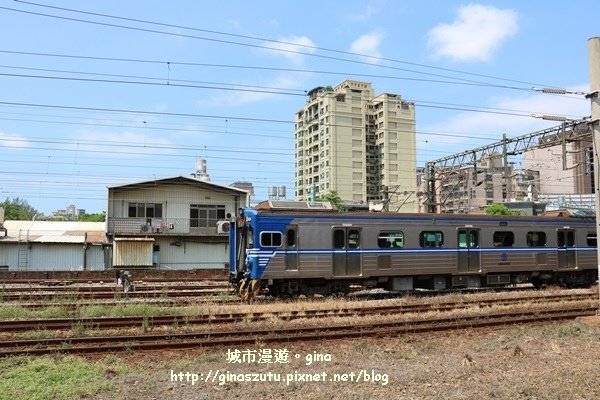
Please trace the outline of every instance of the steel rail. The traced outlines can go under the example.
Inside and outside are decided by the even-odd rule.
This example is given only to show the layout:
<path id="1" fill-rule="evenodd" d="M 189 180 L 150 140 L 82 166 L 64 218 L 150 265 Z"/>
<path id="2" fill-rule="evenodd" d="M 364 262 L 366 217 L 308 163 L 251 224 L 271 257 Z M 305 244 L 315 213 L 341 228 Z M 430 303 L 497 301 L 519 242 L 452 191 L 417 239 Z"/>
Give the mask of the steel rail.
<path id="1" fill-rule="evenodd" d="M 142 350 L 247 345 L 253 345 L 259 342 L 266 343 L 340 339 L 361 337 L 386 336 L 465 329 L 565 320 L 586 316 L 595 315 L 597 308 L 595 304 L 573 307 L 561 307 L 553 309 L 503 312 L 490 314 L 459 317 L 449 317 L 421 320 L 409 320 L 349 325 L 343 324 L 314 327 L 257 329 L 251 330 L 211 331 L 176 334 L 94 337 L 85 337 L 19 340 L 4 341 L 0 342 L 0 357 L 25 354 L 47 354 L 59 352 L 70 353 L 91 353 Z"/>
<path id="2" fill-rule="evenodd" d="M 274 318 L 285 320 L 289 320 L 305 318 L 314 318 L 360 316 L 377 314 L 382 315 L 390 315 L 408 313 L 421 313 L 433 311 L 446 311 L 456 309 L 476 307 L 507 306 L 516 305 L 524 302 L 539 303 L 591 300 L 595 300 L 595 294 L 579 293 L 581 294 L 554 295 L 539 297 L 521 297 L 509 299 L 485 299 L 462 302 L 451 302 L 405 305 L 381 305 L 361 307 L 347 307 L 331 309 L 318 309 L 295 311 L 286 311 L 244 312 L 234 313 L 228 312 L 206 315 L 167 315 L 145 316 L 107 317 L 53 318 L 47 319 L 21 319 L 0 321 L 0 332 L 12 332 L 36 330 L 59 330 L 72 329 L 78 326 L 84 326 L 90 329 L 102 329 L 132 327 L 148 324 L 152 326 L 178 325 L 219 324 L 233 323 L 243 321 L 258 321 Z"/>
<path id="3" fill-rule="evenodd" d="M 0 294 L 0 301 L 5 302 L 9 302 L 29 300 L 54 300 L 63 298 L 67 299 L 71 298 L 82 299 L 108 299 L 131 298 L 149 298 L 172 297 L 195 297 L 210 296 L 227 295 L 231 294 L 231 290 L 224 287 L 217 289 L 193 290 L 178 290 L 164 291 L 160 290 L 150 291 L 134 291 L 126 292 L 120 291 L 88 292 L 41 293 L 24 293 Z"/>
<path id="4" fill-rule="evenodd" d="M 60 293 L 67 292 L 71 294 L 95 292 L 106 292 L 110 291 L 123 293 L 123 287 L 115 284 L 114 285 L 94 286 L 48 286 L 0 287 L 0 295 L 7 293 L 18 293 L 43 292 Z M 136 292 L 153 291 L 191 290 L 223 289 L 229 287 L 225 284 L 205 285 L 206 284 L 192 285 L 188 284 L 184 285 L 143 285 L 135 282 L 135 288 Z"/>

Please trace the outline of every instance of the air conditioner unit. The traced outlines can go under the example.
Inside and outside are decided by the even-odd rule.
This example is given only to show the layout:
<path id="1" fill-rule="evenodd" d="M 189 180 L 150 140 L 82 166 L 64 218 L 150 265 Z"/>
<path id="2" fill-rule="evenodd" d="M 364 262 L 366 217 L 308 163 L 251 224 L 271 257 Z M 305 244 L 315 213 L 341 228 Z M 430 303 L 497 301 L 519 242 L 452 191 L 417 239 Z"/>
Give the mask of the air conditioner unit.
<path id="1" fill-rule="evenodd" d="M 224 234 L 229 233 L 230 227 L 230 222 L 228 221 L 218 221 L 217 224 L 217 233 L 220 234 Z"/>

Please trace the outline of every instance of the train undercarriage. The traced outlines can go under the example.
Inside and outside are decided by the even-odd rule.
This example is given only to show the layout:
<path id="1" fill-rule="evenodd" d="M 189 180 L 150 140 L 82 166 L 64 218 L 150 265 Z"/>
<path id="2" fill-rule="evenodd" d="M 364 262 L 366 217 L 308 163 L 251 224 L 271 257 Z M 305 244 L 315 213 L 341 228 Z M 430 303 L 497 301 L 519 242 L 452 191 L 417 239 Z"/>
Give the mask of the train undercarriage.
<path id="1" fill-rule="evenodd" d="M 318 295 L 347 294 L 358 290 L 381 289 L 392 292 L 408 293 L 418 291 L 441 291 L 470 289 L 508 287 L 523 284 L 530 284 L 537 289 L 552 285 L 570 288 L 579 287 L 589 287 L 597 281 L 598 273 L 594 270 L 583 271 L 543 271 L 482 275 L 478 274 L 468 275 L 435 275 L 388 277 L 377 277 L 366 279 L 333 279 L 253 280 L 241 279 L 237 285 L 239 295 L 243 300 L 248 301 L 255 297 L 264 289 L 268 289 L 268 295 L 275 297 L 285 297 L 303 295 L 309 296 Z"/>

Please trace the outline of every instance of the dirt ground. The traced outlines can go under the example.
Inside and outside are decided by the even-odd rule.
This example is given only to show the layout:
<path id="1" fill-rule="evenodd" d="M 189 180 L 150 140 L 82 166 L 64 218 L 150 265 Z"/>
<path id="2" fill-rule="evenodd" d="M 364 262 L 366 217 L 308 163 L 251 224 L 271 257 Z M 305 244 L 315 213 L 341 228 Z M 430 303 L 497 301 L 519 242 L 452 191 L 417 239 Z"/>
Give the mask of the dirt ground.
<path id="1" fill-rule="evenodd" d="M 436 334 L 402 336 L 391 338 L 370 338 L 297 344 L 260 344 L 235 348 L 201 349 L 116 355 L 128 364 L 128 373 L 118 375 L 106 370 L 106 377 L 118 383 L 108 392 L 100 393 L 92 398 L 109 400 L 130 399 L 292 399 L 561 399 L 600 399 L 600 317 L 591 317 L 568 322 L 508 327 L 499 329 L 461 331 Z"/>

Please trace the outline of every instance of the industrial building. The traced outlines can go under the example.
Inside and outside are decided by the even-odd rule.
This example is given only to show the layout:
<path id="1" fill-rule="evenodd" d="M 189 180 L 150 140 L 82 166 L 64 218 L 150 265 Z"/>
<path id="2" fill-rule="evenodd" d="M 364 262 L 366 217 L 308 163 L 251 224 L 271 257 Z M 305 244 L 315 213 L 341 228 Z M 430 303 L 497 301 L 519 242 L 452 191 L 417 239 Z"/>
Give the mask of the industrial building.
<path id="1" fill-rule="evenodd" d="M 215 184 L 203 179 L 193 177 L 177 176 L 147 181 L 137 182 L 108 188 L 107 226 L 106 233 L 113 252 L 112 259 L 114 268 L 135 267 L 152 267 L 166 270 L 224 268 L 227 260 L 228 248 L 228 224 L 222 222 L 236 213 L 239 208 L 248 204 L 248 194 L 245 190 Z"/>
<path id="2" fill-rule="evenodd" d="M 19 221 L 4 221 L 0 228 L 0 271 L 95 271 L 113 268 L 153 268 L 163 270 L 198 269 L 221 269 L 226 266 L 228 251 L 228 223 L 223 222 L 239 208 L 248 204 L 248 191 L 212 183 L 207 180 L 191 177 L 178 176 L 147 181 L 137 182 L 108 188 L 107 222 Z"/>
<path id="3" fill-rule="evenodd" d="M 103 270 L 110 265 L 110 252 L 107 252 L 107 243 L 105 239 L 105 226 L 103 222 L 22 221 L 4 221 L 5 236 L 0 236 L 0 270 L 7 271 L 81 271 L 88 270 L 92 271 Z"/>
<path id="4" fill-rule="evenodd" d="M 415 104 L 402 100 L 400 95 L 385 93 L 375 96 L 374 90 L 369 82 L 346 80 L 335 87 L 318 87 L 308 92 L 308 99 L 304 107 L 295 114 L 295 200 L 310 200 L 335 190 L 343 201 L 358 203 L 383 202 L 390 211 L 413 212 L 417 210 L 415 171 L 416 167 Z"/>

